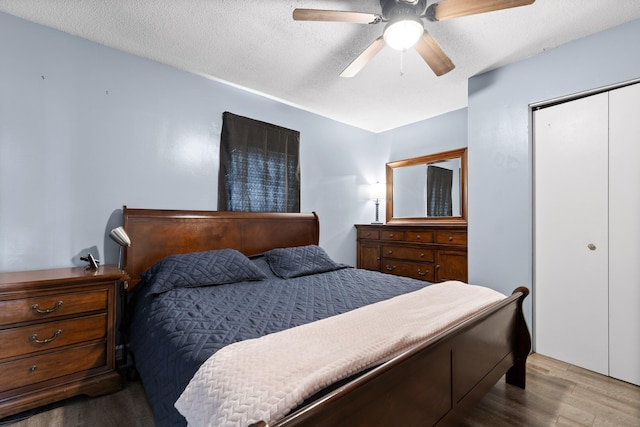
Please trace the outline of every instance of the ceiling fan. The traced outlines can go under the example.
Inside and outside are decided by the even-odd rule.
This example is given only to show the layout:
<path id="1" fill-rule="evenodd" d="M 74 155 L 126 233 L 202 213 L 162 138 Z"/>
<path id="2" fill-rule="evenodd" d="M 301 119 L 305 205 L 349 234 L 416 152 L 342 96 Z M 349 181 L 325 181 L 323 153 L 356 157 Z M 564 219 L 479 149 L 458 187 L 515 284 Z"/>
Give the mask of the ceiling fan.
<path id="1" fill-rule="evenodd" d="M 293 11 L 293 19 L 297 21 L 313 21 L 340 22 L 364 24 L 375 24 L 386 22 L 383 34 L 371 43 L 339 76 L 344 77 L 353 77 L 387 45 L 401 52 L 414 47 L 419 54 L 438 77 L 454 69 L 455 66 L 434 38 L 425 30 L 423 18 L 433 22 L 532 4 L 536 0 L 445 0 L 435 3 L 427 4 L 429 0 L 380 0 L 381 14 L 372 13 L 298 8 Z"/>

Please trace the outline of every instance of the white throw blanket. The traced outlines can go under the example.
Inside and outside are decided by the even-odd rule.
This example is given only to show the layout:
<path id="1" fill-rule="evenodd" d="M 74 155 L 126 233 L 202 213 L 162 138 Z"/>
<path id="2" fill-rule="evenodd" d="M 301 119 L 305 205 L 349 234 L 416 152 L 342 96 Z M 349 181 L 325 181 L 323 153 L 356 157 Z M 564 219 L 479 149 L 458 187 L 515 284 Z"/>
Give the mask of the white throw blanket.
<path id="1" fill-rule="evenodd" d="M 333 383 L 365 369 L 382 363 L 406 351 L 419 342 L 437 334 L 505 296 L 491 289 L 457 282 L 446 282 L 432 285 L 420 290 L 325 319 L 255 339 L 234 343 L 216 352 L 198 370 L 175 405 L 191 426 L 245 426 L 260 420 L 270 422 L 281 418 L 308 397 Z"/>

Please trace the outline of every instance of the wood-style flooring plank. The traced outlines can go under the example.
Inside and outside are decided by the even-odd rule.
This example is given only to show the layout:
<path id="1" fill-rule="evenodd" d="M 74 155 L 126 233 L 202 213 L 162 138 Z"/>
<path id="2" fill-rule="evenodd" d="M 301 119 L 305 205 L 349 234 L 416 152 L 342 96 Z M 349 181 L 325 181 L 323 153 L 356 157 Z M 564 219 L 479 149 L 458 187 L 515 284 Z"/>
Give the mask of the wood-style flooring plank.
<path id="1" fill-rule="evenodd" d="M 123 390 L 112 394 L 93 398 L 85 396 L 79 396 L 46 407 L 1 419 L 0 426 L 5 427 L 138 427 L 154 427 L 153 415 L 140 382 L 126 382 Z"/>
<path id="2" fill-rule="evenodd" d="M 507 427 L 512 426 L 545 426 L 640 427 L 640 387 L 586 370 L 539 354 L 533 354 L 528 358 L 527 369 L 527 387 L 525 391 L 506 384 L 501 380 L 469 414 L 462 423 L 462 427 L 481 426 Z"/>

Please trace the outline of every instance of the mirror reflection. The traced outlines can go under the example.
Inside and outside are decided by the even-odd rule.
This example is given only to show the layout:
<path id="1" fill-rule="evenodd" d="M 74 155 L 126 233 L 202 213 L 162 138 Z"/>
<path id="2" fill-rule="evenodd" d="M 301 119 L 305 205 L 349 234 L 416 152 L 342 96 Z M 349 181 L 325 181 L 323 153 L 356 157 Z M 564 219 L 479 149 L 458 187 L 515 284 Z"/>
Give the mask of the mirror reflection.
<path id="1" fill-rule="evenodd" d="M 442 216 L 446 217 L 461 216 L 460 167 L 460 158 L 399 168 L 394 171 L 393 182 L 393 217 L 427 217 Z"/>
<path id="2" fill-rule="evenodd" d="M 466 222 L 466 148 L 439 153 L 397 161 L 387 163 L 387 222 L 424 222 L 439 221 Z"/>

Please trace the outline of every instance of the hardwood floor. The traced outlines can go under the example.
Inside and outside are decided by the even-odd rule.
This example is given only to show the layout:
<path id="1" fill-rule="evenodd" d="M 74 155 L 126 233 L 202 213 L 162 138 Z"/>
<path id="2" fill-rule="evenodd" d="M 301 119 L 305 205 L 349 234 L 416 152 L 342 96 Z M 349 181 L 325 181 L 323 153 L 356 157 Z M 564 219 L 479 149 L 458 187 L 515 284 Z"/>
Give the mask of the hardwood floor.
<path id="1" fill-rule="evenodd" d="M 78 396 L 56 404 L 8 417 L 0 420 L 0 426 L 5 427 L 153 427 L 154 423 L 152 411 L 146 399 L 141 382 L 126 382 L 123 390 L 112 394 L 93 398 L 85 396 Z"/>
<path id="2" fill-rule="evenodd" d="M 529 426 L 593 426 L 640 427 L 640 387 L 636 386 L 537 354 L 533 354 L 528 358 L 527 371 L 527 390 L 507 385 L 501 380 L 472 411 L 461 425 L 465 427 L 486 426 L 498 427 Z"/>
<path id="3" fill-rule="evenodd" d="M 538 354 L 532 354 L 528 360 L 527 390 L 523 390 L 506 384 L 502 379 L 472 411 L 460 425 L 465 427 L 489 426 L 493 427 L 532 426 L 593 426 L 640 427 L 640 387 L 609 378 Z M 80 397 L 68 400 L 64 405 L 36 413 L 25 419 L 0 420 L 0 427 L 49 427 L 53 426 L 76 427 L 92 426 L 97 427 L 154 427 L 153 418 L 140 382 L 131 382 L 120 392 L 97 398 Z"/>

